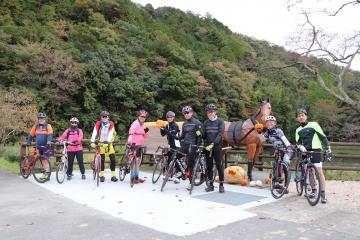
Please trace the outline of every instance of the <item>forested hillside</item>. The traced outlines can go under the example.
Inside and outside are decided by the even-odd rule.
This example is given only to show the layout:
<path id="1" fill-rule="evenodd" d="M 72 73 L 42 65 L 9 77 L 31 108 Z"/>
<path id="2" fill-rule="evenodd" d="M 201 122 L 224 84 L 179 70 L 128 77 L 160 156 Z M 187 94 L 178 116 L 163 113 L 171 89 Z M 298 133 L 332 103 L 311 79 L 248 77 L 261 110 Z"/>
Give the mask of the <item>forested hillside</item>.
<path id="1" fill-rule="evenodd" d="M 283 48 L 233 33 L 224 25 L 210 16 L 203 17 L 171 8 L 154 8 L 150 5 L 143 7 L 126 0 L 8 0 L 0 2 L 0 78 L 1 128 L 8 131 L 13 130 L 17 134 L 33 125 L 36 111 L 46 112 L 57 136 L 66 127 L 71 116 L 78 116 L 85 131 L 89 134 L 101 110 L 108 110 L 120 136 L 126 135 L 125 129 L 135 116 L 135 111 L 142 108 L 150 112 L 150 120 L 162 119 L 166 111 L 173 110 L 178 114 L 177 120 L 182 120 L 180 112 L 182 105 L 191 104 L 202 121 L 205 116 L 203 109 L 208 102 L 216 103 L 220 108 L 220 115 L 226 119 L 234 118 L 243 119 L 255 112 L 260 100 L 270 98 L 275 116 L 292 140 L 295 127 L 295 109 L 301 106 L 308 106 L 311 119 L 319 121 L 332 140 L 357 141 L 360 137 L 360 114 L 329 96 L 308 73 L 298 65 L 292 65 L 296 54 L 287 52 Z M 345 87 L 354 99 L 360 99 L 360 72 L 348 73 Z M 328 69 L 338 67 L 325 60 L 312 59 L 321 62 L 325 79 L 332 77 L 326 75 Z"/>

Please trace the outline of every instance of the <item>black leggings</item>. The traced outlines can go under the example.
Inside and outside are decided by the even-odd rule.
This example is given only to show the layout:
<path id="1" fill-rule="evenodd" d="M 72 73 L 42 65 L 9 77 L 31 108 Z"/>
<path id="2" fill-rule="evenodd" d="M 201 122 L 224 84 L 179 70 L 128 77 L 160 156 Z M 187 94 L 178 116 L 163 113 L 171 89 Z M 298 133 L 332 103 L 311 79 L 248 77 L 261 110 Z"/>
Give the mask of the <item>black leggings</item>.
<path id="1" fill-rule="evenodd" d="M 109 155 L 110 161 L 110 167 L 111 171 L 115 171 L 115 154 L 111 154 Z M 104 171 L 105 163 L 105 154 L 101 154 L 100 157 L 101 155 L 101 171 Z"/>
<path id="2" fill-rule="evenodd" d="M 191 147 L 191 144 L 186 144 L 184 143 L 181 147 L 180 152 L 187 154 L 187 161 L 188 161 L 187 165 L 190 175 L 189 179 L 190 183 L 191 183 L 193 167 L 194 167 L 196 155 L 196 150 L 198 150 L 194 147 Z M 183 155 L 179 153 L 177 156 L 177 158 L 181 158 Z"/>
<path id="3" fill-rule="evenodd" d="M 221 156 L 222 149 L 221 145 L 214 145 L 213 149 L 212 149 L 212 153 L 211 157 L 210 154 L 211 152 L 207 151 L 205 151 L 205 153 L 207 164 L 207 171 L 208 179 L 211 183 L 213 180 L 213 160 L 215 160 L 215 162 L 217 169 L 219 177 L 220 183 L 223 183 L 224 181 L 224 171 Z"/>
<path id="4" fill-rule="evenodd" d="M 71 175 L 73 171 L 73 166 L 75 155 L 80 169 L 81 174 L 84 174 L 85 172 L 85 170 L 83 160 L 83 151 L 81 150 L 79 151 L 73 152 L 69 152 L 67 153 L 68 157 L 68 164 L 67 175 Z"/>

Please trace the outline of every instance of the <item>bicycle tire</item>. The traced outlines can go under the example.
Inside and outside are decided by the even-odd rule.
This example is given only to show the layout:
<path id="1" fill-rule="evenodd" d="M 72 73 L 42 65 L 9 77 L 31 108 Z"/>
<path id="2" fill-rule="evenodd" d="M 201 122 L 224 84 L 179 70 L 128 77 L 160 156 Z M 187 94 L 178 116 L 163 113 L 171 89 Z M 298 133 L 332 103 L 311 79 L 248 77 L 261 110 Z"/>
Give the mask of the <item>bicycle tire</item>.
<path id="1" fill-rule="evenodd" d="M 30 175 L 31 173 L 29 165 L 31 161 L 31 158 L 26 156 L 21 156 L 19 164 L 19 171 L 21 176 L 25 179 L 27 179 Z"/>
<path id="2" fill-rule="evenodd" d="M 316 206 L 318 204 L 320 197 L 321 187 L 321 183 L 319 173 L 317 169 L 314 165 L 309 165 L 306 171 L 305 186 L 305 195 L 309 204 L 312 206 Z M 312 191 L 313 187 L 311 187 L 311 177 L 315 177 L 315 188 L 316 186 L 318 187 L 314 189 L 316 190 L 316 196 L 314 197 L 310 197 L 309 190 Z M 309 187 L 310 185 L 310 189 Z"/>
<path id="3" fill-rule="evenodd" d="M 66 174 L 67 168 L 66 159 L 65 162 L 62 158 L 62 161 L 58 163 L 56 171 L 56 179 L 59 184 L 62 184 L 64 182 Z"/>
<path id="4" fill-rule="evenodd" d="M 122 165 L 124 164 L 120 165 L 119 170 L 119 177 L 120 181 L 124 181 L 124 180 L 126 176 L 127 170 L 126 165 Z"/>
<path id="5" fill-rule="evenodd" d="M 37 158 L 35 161 L 32 171 L 33 176 L 36 181 L 40 183 L 44 183 L 49 180 L 50 180 L 51 172 L 51 165 L 49 159 L 45 157 L 37 157 Z M 43 161 L 45 161 L 49 167 L 49 170 L 47 171 L 45 170 L 43 164 L 44 166 Z M 39 175 L 40 174 L 47 175 L 47 178 L 45 179 L 41 179 Z"/>
<path id="6" fill-rule="evenodd" d="M 302 170 L 302 162 L 299 158 L 296 162 L 295 169 L 295 177 L 296 189 L 299 197 L 300 196 L 303 194 L 304 188 L 304 174 Z"/>
<path id="7" fill-rule="evenodd" d="M 97 161 L 95 161 L 96 165 L 96 184 L 98 188 L 100 183 L 100 179 L 101 163 L 101 158 L 99 155 L 97 158 Z"/>
<path id="8" fill-rule="evenodd" d="M 155 184 L 158 180 L 163 172 L 165 158 L 164 157 L 160 157 L 160 159 L 155 165 L 153 172 L 152 179 L 152 183 Z"/>
<path id="9" fill-rule="evenodd" d="M 205 181 L 207 177 L 206 174 L 206 164 L 205 157 L 202 153 L 198 159 L 198 163 L 196 168 L 194 164 L 193 174 L 194 173 L 196 174 L 191 176 L 194 177 L 194 186 L 198 186 L 202 185 Z M 200 163 L 202 160 L 202 166 Z M 194 170 L 196 169 L 196 172 Z"/>
<path id="10" fill-rule="evenodd" d="M 272 170 L 272 175 L 270 184 L 270 188 L 272 196 L 276 199 L 278 199 L 282 197 L 285 193 L 290 181 L 290 177 L 289 168 L 287 164 L 283 162 L 280 162 L 280 164 L 274 164 L 274 166 Z M 284 175 L 284 179 L 282 180 L 280 175 Z"/>
<path id="11" fill-rule="evenodd" d="M 133 170 L 136 159 L 136 156 L 133 156 L 130 164 L 130 183 L 131 189 L 134 185 L 134 180 L 136 179 L 131 176 L 134 176 L 134 170 Z"/>
<path id="12" fill-rule="evenodd" d="M 190 196 L 192 193 L 192 191 L 195 185 L 195 180 L 197 176 L 199 164 L 200 164 L 200 156 L 195 159 L 195 164 L 194 164 L 191 176 L 191 182 L 189 192 Z"/>
<path id="13" fill-rule="evenodd" d="M 168 180 L 174 173 L 175 159 L 173 159 L 170 163 L 168 167 L 165 171 L 165 175 L 161 188 L 161 192 L 163 192 L 165 186 L 168 181 Z"/>

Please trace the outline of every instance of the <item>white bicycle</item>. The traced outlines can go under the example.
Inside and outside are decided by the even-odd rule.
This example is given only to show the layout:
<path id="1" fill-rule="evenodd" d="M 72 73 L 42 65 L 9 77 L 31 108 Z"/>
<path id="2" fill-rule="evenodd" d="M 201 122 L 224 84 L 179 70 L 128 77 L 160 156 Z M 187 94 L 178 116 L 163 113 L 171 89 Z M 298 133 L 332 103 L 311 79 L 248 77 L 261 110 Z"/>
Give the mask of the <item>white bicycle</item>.
<path id="1" fill-rule="evenodd" d="M 75 145 L 66 141 L 64 141 L 62 142 L 63 146 L 63 150 L 62 154 L 61 161 L 57 162 L 56 174 L 56 178 L 58 183 L 61 184 L 64 182 L 66 175 L 66 174 L 68 167 L 67 145 Z"/>

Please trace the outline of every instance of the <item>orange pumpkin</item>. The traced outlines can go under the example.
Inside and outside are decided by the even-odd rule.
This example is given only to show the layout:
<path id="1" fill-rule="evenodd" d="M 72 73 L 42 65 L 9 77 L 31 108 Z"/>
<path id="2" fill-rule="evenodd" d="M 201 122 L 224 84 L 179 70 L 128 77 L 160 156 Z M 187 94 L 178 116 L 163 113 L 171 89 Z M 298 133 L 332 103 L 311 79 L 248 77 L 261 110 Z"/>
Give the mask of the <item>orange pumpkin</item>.
<path id="1" fill-rule="evenodd" d="M 266 177 L 264 181 L 266 184 L 270 184 L 271 180 L 269 177 Z"/>
<path id="2" fill-rule="evenodd" d="M 243 186 L 247 186 L 248 184 L 248 180 L 243 178 L 241 179 L 240 180 L 240 185 Z"/>

